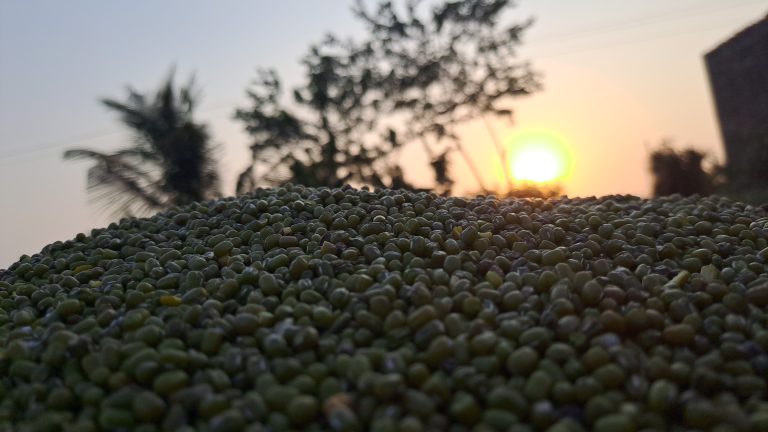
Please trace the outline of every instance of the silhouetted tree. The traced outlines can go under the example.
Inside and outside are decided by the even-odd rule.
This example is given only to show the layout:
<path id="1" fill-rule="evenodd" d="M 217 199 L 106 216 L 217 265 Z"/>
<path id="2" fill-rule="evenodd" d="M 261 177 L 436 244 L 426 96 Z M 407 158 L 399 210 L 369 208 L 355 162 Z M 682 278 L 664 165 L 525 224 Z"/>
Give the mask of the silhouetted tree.
<path id="1" fill-rule="evenodd" d="M 706 195 L 713 193 L 717 185 L 721 182 L 720 178 L 722 169 L 716 165 L 711 171 L 707 171 L 704 166 L 706 156 L 703 152 L 693 149 L 687 149 L 679 151 L 672 149 L 669 143 L 664 143 L 661 148 L 654 151 L 651 155 L 651 170 L 654 176 L 654 196 L 661 196 L 674 194 L 689 195 L 697 194 Z"/>
<path id="2" fill-rule="evenodd" d="M 168 207 L 212 198 L 219 195 L 219 180 L 206 126 L 194 121 L 193 116 L 196 100 L 192 80 L 185 86 L 175 90 L 172 72 L 154 96 L 150 98 L 129 87 L 125 103 L 110 98 L 100 101 L 107 107 L 119 113 L 121 120 L 134 134 L 135 139 L 132 145 L 110 154 L 88 149 L 71 149 L 64 153 L 64 159 L 88 159 L 96 163 L 88 169 L 87 186 L 96 201 L 100 201 L 117 215 L 129 215 L 163 209 Z"/>
<path id="3" fill-rule="evenodd" d="M 252 107 L 237 110 L 236 117 L 245 122 L 247 131 L 255 138 L 251 146 L 253 163 L 240 177 L 237 190 L 243 191 L 253 187 L 257 177 L 273 183 L 291 179 L 300 183 L 331 186 L 346 182 L 356 182 L 377 186 L 407 185 L 392 155 L 404 145 L 419 141 L 429 157 L 438 191 L 449 191 L 453 182 L 448 169 L 450 156 L 456 152 L 467 162 L 482 190 L 487 189 L 466 145 L 459 141 L 454 128 L 463 122 L 486 115 L 510 118 L 512 113 L 506 104 L 511 97 L 526 95 L 539 88 L 537 79 L 527 65 L 515 62 L 515 51 L 523 31 L 529 23 L 500 26 L 502 13 L 513 4 L 508 0 L 469 0 L 447 1 L 431 5 L 419 0 L 408 0 L 401 9 L 391 1 L 381 0 L 373 11 L 368 11 L 359 0 L 353 11 L 366 27 L 367 35 L 360 41 L 342 41 L 331 35 L 319 44 L 312 46 L 303 63 L 306 69 L 307 82 L 293 91 L 293 108 L 289 108 L 280 101 L 280 81 L 273 71 L 261 71 L 249 93 Z M 264 174 L 254 177 L 254 164 L 264 165 Z M 498 144 L 499 157 L 506 157 Z"/>
<path id="4" fill-rule="evenodd" d="M 310 53 L 303 61 L 308 81 L 304 86 L 293 90 L 294 101 L 297 106 L 293 111 L 280 103 L 280 80 L 274 71 L 262 70 L 248 94 L 252 104 L 251 108 L 237 110 L 236 117 L 246 123 L 246 130 L 255 138 L 251 147 L 253 164 L 238 177 L 237 192 L 247 191 L 255 185 L 254 171 L 257 161 L 268 166 L 261 178 L 271 183 L 280 183 L 288 180 L 310 186 L 339 186 L 345 183 L 356 182 L 380 187 L 393 186 L 396 178 L 403 184 L 402 176 L 386 156 L 400 146 L 395 131 L 381 126 L 374 111 L 366 105 L 374 90 L 370 86 L 370 73 L 365 70 L 365 66 L 345 52 L 337 41 L 331 39 L 311 48 Z"/>
<path id="5" fill-rule="evenodd" d="M 434 6 L 426 17 L 419 14 L 424 2 L 418 0 L 406 2 L 405 13 L 399 13 L 392 1 L 381 1 L 374 13 L 365 9 L 362 1 L 358 0 L 355 12 L 365 22 L 372 37 L 370 41 L 378 54 L 377 63 L 387 65 L 386 94 L 393 104 L 393 110 L 407 117 L 407 139 L 422 140 L 428 155 L 436 160 L 428 145 L 448 145 L 441 155 L 444 159 L 450 151 L 456 151 L 465 160 L 482 191 L 488 191 L 466 145 L 459 140 L 455 132 L 455 127 L 466 121 L 481 117 L 491 133 L 499 159 L 506 165 L 506 153 L 490 127 L 486 115 L 499 116 L 511 120 L 512 112 L 507 104 L 511 97 L 528 95 L 540 87 L 536 76 L 525 63 L 517 63 L 516 52 L 522 33 L 533 21 L 500 26 L 503 12 L 514 4 L 508 0 L 472 0 L 446 1 Z M 512 182 L 506 169 L 507 181 Z"/>

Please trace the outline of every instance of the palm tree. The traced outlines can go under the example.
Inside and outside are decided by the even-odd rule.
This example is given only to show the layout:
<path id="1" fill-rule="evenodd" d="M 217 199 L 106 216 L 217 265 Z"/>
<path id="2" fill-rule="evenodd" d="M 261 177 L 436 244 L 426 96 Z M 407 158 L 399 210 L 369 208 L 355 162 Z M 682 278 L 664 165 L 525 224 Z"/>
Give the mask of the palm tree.
<path id="1" fill-rule="evenodd" d="M 133 145 L 110 154 L 88 149 L 71 149 L 64 153 L 64 159 L 89 159 L 96 163 L 89 168 L 87 175 L 87 188 L 94 198 L 113 210 L 114 215 L 130 215 L 160 210 L 172 206 L 219 197 L 219 180 L 206 126 L 195 122 L 192 117 L 196 102 L 196 96 L 193 92 L 193 80 L 176 91 L 173 84 L 173 72 L 151 99 L 129 87 L 127 100 L 122 102 L 107 98 L 101 101 L 107 107 L 118 112 L 122 123 L 132 130 L 135 136 Z"/>

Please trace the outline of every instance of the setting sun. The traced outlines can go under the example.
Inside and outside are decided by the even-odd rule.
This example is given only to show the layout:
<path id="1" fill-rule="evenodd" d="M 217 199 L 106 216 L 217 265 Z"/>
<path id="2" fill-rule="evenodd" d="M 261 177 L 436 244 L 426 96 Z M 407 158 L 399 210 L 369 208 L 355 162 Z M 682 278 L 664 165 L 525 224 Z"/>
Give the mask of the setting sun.
<path id="1" fill-rule="evenodd" d="M 558 161 L 554 154 L 547 149 L 529 149 L 520 153 L 513 162 L 512 172 L 515 179 L 520 180 L 539 182 L 546 182 L 554 180 L 558 177 Z"/>
<path id="2" fill-rule="evenodd" d="M 523 133 L 513 137 L 510 141 L 510 151 L 509 166 L 512 176 L 516 181 L 523 182 L 546 183 L 562 180 L 569 174 L 570 164 L 569 153 L 562 140 L 554 134 L 545 132 L 536 131 Z"/>

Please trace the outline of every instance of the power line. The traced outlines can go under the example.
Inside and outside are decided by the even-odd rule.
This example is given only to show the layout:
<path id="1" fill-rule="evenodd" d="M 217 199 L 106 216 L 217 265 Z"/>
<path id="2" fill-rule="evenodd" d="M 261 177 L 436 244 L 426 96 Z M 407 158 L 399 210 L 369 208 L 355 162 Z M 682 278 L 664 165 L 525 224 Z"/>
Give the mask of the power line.
<path id="1" fill-rule="evenodd" d="M 103 132 L 91 134 L 86 136 L 65 142 L 60 142 L 53 144 L 45 145 L 26 150 L 16 152 L 0 156 L 0 166 L 6 166 L 10 161 L 14 159 L 49 150 L 71 146 L 75 146 L 80 143 L 97 140 L 124 134 L 125 132 L 121 130 L 114 130 L 109 132 Z M 201 114 L 208 114 L 225 109 L 231 108 L 235 105 L 220 105 L 202 111 Z"/>
<path id="2" fill-rule="evenodd" d="M 735 5 L 731 3 L 727 5 L 718 5 L 718 7 L 697 12 L 689 12 L 696 9 L 691 7 L 679 8 L 628 20 L 612 23 L 597 27 L 592 27 L 570 32 L 552 35 L 538 40 L 531 41 L 525 48 L 537 48 L 537 45 L 548 44 L 561 45 L 568 42 L 570 38 L 611 33 L 618 30 L 673 21 L 698 16 L 707 15 L 729 9 L 753 5 L 764 1 L 752 1 Z M 112 131 L 95 134 L 68 142 L 42 146 L 27 150 L 0 156 L 0 166 L 7 165 L 6 162 L 16 158 L 52 149 L 75 145 L 87 141 L 104 138 L 121 134 L 123 131 Z M 559 53 L 545 54 L 536 58 L 551 58 L 569 54 L 573 54 L 639 43 L 664 37 L 672 37 L 701 32 L 713 28 L 698 28 L 692 31 L 680 32 L 669 34 L 660 33 L 649 38 L 635 39 L 614 44 L 593 45 L 582 49 L 570 50 Z M 230 105 L 220 105 L 200 112 L 204 114 L 234 107 L 234 103 Z M 657 18 L 670 18 L 662 20 Z"/>
<path id="3" fill-rule="evenodd" d="M 55 148 L 78 144 L 79 143 L 90 141 L 102 138 L 105 138 L 123 133 L 119 131 L 112 131 L 108 132 L 104 132 L 96 133 L 71 140 L 65 143 L 60 142 L 58 143 L 40 146 L 25 150 L 11 153 L 2 156 L 2 160 L 6 160 Z"/>
<path id="4" fill-rule="evenodd" d="M 714 27 L 689 29 L 686 31 L 667 33 L 659 33 L 655 34 L 651 37 L 635 38 L 630 40 L 618 41 L 618 43 L 614 43 L 588 46 L 581 49 L 575 49 L 536 56 L 537 59 L 546 59 L 571 54 L 580 54 L 585 52 L 636 44 L 666 38 L 682 36 L 718 29 L 731 27 L 731 24 Z"/>
<path id="5" fill-rule="evenodd" d="M 707 15 L 728 9 L 730 10 L 741 7 L 748 6 L 752 6 L 759 3 L 764 3 L 764 0 L 741 3 L 736 5 L 731 3 L 707 10 L 701 10 L 697 8 L 686 8 L 670 10 L 659 13 L 596 27 L 583 28 L 575 31 L 546 36 L 540 39 L 530 41 L 529 44 L 535 46 L 541 44 L 557 43 L 562 42 L 562 39 L 610 33 L 616 30 L 621 30 L 655 24 L 669 22 L 692 17 Z M 670 19 L 660 20 L 656 18 L 668 18 Z M 699 12 L 689 12 L 693 10 L 699 10 Z"/>

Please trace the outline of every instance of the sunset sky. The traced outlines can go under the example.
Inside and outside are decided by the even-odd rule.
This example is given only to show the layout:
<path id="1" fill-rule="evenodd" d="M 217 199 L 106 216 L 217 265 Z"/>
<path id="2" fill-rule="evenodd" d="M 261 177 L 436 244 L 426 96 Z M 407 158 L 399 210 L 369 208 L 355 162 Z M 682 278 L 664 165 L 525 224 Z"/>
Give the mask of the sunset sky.
<path id="1" fill-rule="evenodd" d="M 125 145 L 129 137 L 115 116 L 97 101 L 104 97 L 123 99 L 125 85 L 152 92 L 175 64 L 179 83 L 194 73 L 202 98 L 196 119 L 208 123 L 213 140 L 218 146 L 225 194 L 233 193 L 235 177 L 248 163 L 248 138 L 232 115 L 235 108 L 246 105 L 244 92 L 259 66 L 276 68 L 288 86 L 299 83 L 303 74 L 298 62 L 308 46 L 329 31 L 351 37 L 363 31 L 348 12 L 352 2 L 305 0 L 278 1 L 120 0 L 106 2 L 99 0 L 2 0 L 0 4 L 0 261 L 2 269 L 22 255 L 36 253 L 46 244 L 106 225 L 113 219 L 88 199 L 85 189 L 87 162 L 63 161 L 61 155 L 66 148 L 87 147 L 106 151 Z M 494 123 L 493 128 L 505 143 L 534 130 L 557 135 L 570 152 L 571 171 L 563 186 L 569 196 L 623 193 L 648 196 L 651 186 L 647 163 L 649 152 L 667 137 L 681 146 L 688 144 L 722 158 L 721 141 L 701 56 L 768 12 L 768 1 L 740 0 L 591 0 L 580 2 L 564 0 L 520 0 L 508 18 L 517 22 L 533 16 L 536 22 L 525 35 L 519 55 L 542 74 L 543 91 L 513 102 L 514 124 Z M 464 126 L 460 132 L 490 186 L 499 180 L 501 168 L 493 158 L 490 135 L 481 121 Z M 430 186 L 430 174 L 422 148 L 413 145 L 400 155 L 407 177 L 419 185 Z M 460 194 L 478 189 L 464 163 L 456 157 L 451 167 Z"/>

